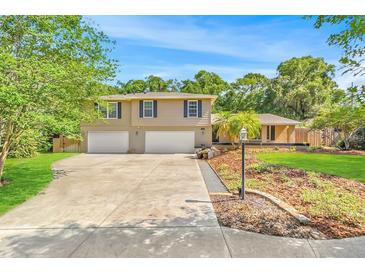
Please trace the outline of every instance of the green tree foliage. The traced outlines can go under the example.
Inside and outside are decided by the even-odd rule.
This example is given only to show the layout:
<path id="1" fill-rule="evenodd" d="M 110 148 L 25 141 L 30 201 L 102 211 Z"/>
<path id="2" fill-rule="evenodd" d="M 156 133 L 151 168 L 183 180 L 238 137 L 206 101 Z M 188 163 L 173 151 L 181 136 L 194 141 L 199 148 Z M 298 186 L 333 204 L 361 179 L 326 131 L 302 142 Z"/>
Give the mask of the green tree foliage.
<path id="1" fill-rule="evenodd" d="M 130 80 L 125 83 L 119 83 L 119 93 L 133 93 L 146 92 L 144 91 L 151 92 L 180 92 L 181 83 L 175 79 L 170 79 L 165 81 L 165 80 L 158 76 L 150 75 L 144 80 Z"/>
<path id="2" fill-rule="evenodd" d="M 0 16 L 0 178 L 2 175 L 4 164 L 10 149 L 24 136 L 31 130 L 38 132 L 43 132 L 45 128 L 50 128 L 55 133 L 62 133 L 66 135 L 79 135 L 81 121 L 87 121 L 92 119 L 96 116 L 93 110 L 85 109 L 85 102 L 89 100 L 96 100 L 101 93 L 108 92 L 105 82 L 112 79 L 115 73 L 116 63 L 107 57 L 111 49 L 111 42 L 105 34 L 97 30 L 87 21 L 80 16 Z"/>
<path id="3" fill-rule="evenodd" d="M 217 110 L 223 110 L 235 112 L 244 111 L 248 111 L 252 110 L 256 112 L 272 112 L 272 105 L 273 95 L 270 89 L 270 80 L 265 76 L 261 74 L 255 73 L 249 73 L 238 79 L 234 82 L 230 84 L 230 89 L 218 98 L 216 105 Z"/>
<path id="4" fill-rule="evenodd" d="M 365 109 L 364 105 L 353 106 L 347 103 L 341 104 L 331 105 L 322 108 L 314 120 L 311 126 L 315 129 L 334 128 L 339 130 L 340 135 L 343 142 L 346 150 L 350 148 L 350 143 L 351 139 L 356 133 L 360 129 L 364 127 L 365 123 Z"/>
<path id="5" fill-rule="evenodd" d="M 217 119 L 215 123 L 215 127 L 217 128 L 217 134 L 220 135 L 227 136 L 231 141 L 233 146 L 236 141 L 239 140 L 240 132 L 241 128 L 247 128 L 248 138 L 252 139 L 259 136 L 261 128 L 260 122 L 258 116 L 253 112 L 239 112 L 233 114 L 227 111 L 217 112 Z"/>
<path id="6" fill-rule="evenodd" d="M 292 118 L 300 120 L 305 120 L 314 117 L 322 105 L 329 102 L 337 102 L 343 96 L 343 92 L 338 88 L 336 83 L 333 79 L 335 70 L 334 66 L 326 63 L 322 58 L 316 58 L 309 56 L 293 58 L 283 62 L 277 67 L 278 76 L 272 80 L 272 89 L 275 94 L 275 98 L 272 102 L 274 105 L 276 113 Z"/>
<path id="7" fill-rule="evenodd" d="M 142 92 L 146 90 L 146 82 L 143 80 L 130 80 L 126 83 L 120 83 L 120 89 L 121 93 L 129 93 Z"/>
<path id="8" fill-rule="evenodd" d="M 220 95 L 224 91 L 229 90 L 229 84 L 223 80 L 220 76 L 215 73 L 201 70 L 194 76 L 194 80 L 182 80 L 181 92 L 205 94 Z"/>
<path id="9" fill-rule="evenodd" d="M 341 16 L 323 15 L 321 16 L 309 16 L 309 18 L 315 18 L 315 22 L 314 24 L 315 28 L 320 28 L 327 24 L 339 26 L 339 31 L 330 35 L 328 39 L 328 44 L 341 47 L 343 50 L 343 54 L 340 61 L 344 66 L 345 72 L 343 73 L 350 72 L 356 75 L 365 75 L 365 61 L 364 57 L 365 53 L 365 16 Z"/>
<path id="10" fill-rule="evenodd" d="M 145 81 L 146 85 L 146 89 L 151 92 L 164 92 L 168 91 L 168 89 L 169 83 L 165 81 L 160 77 L 152 75 L 151 75 L 147 77 Z"/>

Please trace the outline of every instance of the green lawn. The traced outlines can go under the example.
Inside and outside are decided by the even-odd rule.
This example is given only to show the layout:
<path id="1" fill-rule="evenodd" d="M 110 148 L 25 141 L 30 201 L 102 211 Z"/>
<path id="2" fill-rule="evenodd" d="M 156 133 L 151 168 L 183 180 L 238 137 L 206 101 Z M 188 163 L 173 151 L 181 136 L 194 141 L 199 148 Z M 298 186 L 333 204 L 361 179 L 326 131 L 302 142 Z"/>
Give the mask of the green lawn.
<path id="1" fill-rule="evenodd" d="M 75 153 L 44 153 L 46 154 L 41 154 L 33 158 L 25 159 L 10 159 L 6 160 L 4 174 L 4 179 L 11 182 L 9 184 L 0 188 L 0 215 L 30 198 L 40 192 L 51 181 L 53 177 L 51 169 L 51 164 L 57 161 L 77 154 Z"/>
<path id="2" fill-rule="evenodd" d="M 316 153 L 287 152 L 286 152 L 274 152 L 270 153 L 261 153 L 257 155 L 258 159 L 270 163 L 296 168 L 338 176 L 359 181 L 365 183 L 365 156 L 355 155 L 324 154 Z"/>

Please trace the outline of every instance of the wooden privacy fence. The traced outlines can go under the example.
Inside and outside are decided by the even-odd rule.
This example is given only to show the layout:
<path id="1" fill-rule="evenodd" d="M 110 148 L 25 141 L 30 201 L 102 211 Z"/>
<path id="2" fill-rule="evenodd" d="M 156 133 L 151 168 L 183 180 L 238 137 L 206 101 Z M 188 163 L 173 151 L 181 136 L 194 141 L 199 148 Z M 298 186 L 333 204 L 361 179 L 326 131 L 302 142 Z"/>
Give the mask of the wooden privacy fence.
<path id="1" fill-rule="evenodd" d="M 308 144 L 311 146 L 317 147 L 322 146 L 334 146 L 336 143 L 338 139 L 338 134 L 335 130 L 331 129 L 319 130 L 313 130 L 306 128 L 296 128 L 295 131 L 295 137 L 296 143 L 303 143 Z"/>
<path id="2" fill-rule="evenodd" d="M 53 152 L 80 152 L 81 148 L 80 145 L 80 141 L 71 139 L 69 139 L 61 135 L 57 138 L 53 138 Z"/>

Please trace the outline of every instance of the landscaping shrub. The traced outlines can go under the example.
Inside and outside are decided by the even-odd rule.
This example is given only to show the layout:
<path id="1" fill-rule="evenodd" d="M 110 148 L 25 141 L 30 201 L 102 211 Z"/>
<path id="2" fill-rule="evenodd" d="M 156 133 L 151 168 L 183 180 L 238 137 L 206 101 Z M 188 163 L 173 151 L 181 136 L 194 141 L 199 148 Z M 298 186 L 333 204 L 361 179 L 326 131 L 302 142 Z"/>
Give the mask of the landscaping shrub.
<path id="1" fill-rule="evenodd" d="M 14 143 L 9 153 L 9 158 L 30 158 L 36 156 L 38 152 L 46 151 L 50 148 L 51 144 L 48 142 L 48 138 L 44 136 L 44 135 L 37 131 L 31 130 L 26 130 L 21 136 L 16 143 Z"/>
<path id="2" fill-rule="evenodd" d="M 258 173 L 262 173 L 271 172 L 273 168 L 273 166 L 274 165 L 263 162 L 259 162 L 261 163 L 253 164 L 249 167 L 249 171 L 250 170 L 254 171 Z"/>

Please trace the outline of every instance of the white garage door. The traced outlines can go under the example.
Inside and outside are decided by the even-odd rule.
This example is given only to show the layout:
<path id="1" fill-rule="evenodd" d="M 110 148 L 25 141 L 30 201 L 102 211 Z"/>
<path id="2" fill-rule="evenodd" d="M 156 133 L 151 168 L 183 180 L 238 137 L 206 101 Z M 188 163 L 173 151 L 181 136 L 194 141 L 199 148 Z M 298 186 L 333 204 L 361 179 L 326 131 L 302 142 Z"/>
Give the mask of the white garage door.
<path id="1" fill-rule="evenodd" d="M 195 136 L 194 131 L 146 131 L 145 138 L 145 153 L 194 153 Z"/>
<path id="2" fill-rule="evenodd" d="M 129 148 L 129 135 L 128 131 L 95 131 L 91 132 L 88 132 L 88 153 L 126 153 Z"/>

